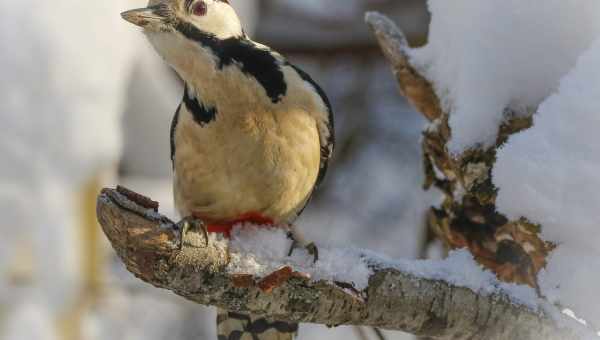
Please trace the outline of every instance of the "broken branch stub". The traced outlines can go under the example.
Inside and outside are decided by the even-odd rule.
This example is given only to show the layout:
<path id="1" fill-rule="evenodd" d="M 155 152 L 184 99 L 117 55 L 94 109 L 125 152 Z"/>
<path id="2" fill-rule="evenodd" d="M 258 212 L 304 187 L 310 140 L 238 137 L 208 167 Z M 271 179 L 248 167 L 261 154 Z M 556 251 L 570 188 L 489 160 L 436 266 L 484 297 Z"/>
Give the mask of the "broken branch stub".
<path id="1" fill-rule="evenodd" d="M 406 97 L 414 107 L 426 117 L 430 121 L 434 121 L 442 116 L 442 111 L 439 100 L 430 82 L 424 77 L 412 66 L 407 52 L 409 48 L 407 40 L 402 32 L 393 21 L 381 14 L 374 12 L 370 12 L 366 14 L 366 21 L 376 38 L 385 56 L 392 65 L 392 69 L 397 79 L 402 95 Z"/>

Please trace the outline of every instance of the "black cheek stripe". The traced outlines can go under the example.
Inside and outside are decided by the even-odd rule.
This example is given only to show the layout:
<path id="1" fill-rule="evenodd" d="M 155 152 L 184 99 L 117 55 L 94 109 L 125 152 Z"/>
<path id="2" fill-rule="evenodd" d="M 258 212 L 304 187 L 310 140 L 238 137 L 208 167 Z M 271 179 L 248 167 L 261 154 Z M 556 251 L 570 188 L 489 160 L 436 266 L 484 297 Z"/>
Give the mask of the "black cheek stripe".
<path id="1" fill-rule="evenodd" d="M 235 37 L 222 40 L 217 38 L 211 34 L 204 33 L 191 24 L 183 21 L 179 21 L 175 28 L 187 38 L 196 41 L 213 52 L 218 59 L 218 67 L 221 69 L 227 66 L 238 64 L 242 72 L 248 76 L 253 77 L 262 86 L 273 103 L 279 103 L 287 92 L 287 86 L 280 64 L 270 51 L 262 49 L 254 45 L 251 41 L 244 37 Z"/>
<path id="2" fill-rule="evenodd" d="M 208 107 L 203 104 L 197 97 L 197 95 L 191 96 L 188 87 L 186 83 L 184 94 L 183 101 L 185 105 L 188 110 L 192 115 L 195 121 L 201 126 L 207 125 L 208 124 L 216 119 L 217 111 L 216 107 Z"/>

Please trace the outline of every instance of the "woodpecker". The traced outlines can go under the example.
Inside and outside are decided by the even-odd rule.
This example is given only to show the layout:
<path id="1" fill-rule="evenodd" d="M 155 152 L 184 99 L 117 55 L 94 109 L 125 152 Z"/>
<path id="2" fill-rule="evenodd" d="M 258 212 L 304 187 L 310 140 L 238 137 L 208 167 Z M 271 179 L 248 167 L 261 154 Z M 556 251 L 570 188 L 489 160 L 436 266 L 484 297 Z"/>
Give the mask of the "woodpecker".
<path id="1" fill-rule="evenodd" d="M 171 127 L 171 156 L 174 172 L 174 196 L 176 208 L 183 217 L 192 216 L 206 222 L 206 232 L 220 233 L 228 237 L 233 225 L 243 222 L 265 225 L 290 225 L 303 210 L 325 175 L 334 146 L 333 112 L 326 95 L 310 76 L 270 48 L 252 40 L 246 35 L 235 11 L 227 0 L 150 0 L 148 7 L 122 12 L 123 19 L 141 27 L 155 49 L 185 82 L 183 98 L 174 116 Z M 262 340 L 293 339 L 298 325 L 224 311 L 218 311 L 218 339 L 257 339 Z"/>

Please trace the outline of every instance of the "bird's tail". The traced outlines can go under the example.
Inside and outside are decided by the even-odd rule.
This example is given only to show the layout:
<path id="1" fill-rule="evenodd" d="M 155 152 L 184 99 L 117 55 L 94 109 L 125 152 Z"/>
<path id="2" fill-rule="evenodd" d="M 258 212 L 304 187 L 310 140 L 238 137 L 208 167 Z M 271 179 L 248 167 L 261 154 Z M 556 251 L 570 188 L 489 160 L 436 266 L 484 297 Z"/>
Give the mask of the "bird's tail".
<path id="1" fill-rule="evenodd" d="M 297 333 L 299 324 L 280 321 L 271 320 L 264 317 L 259 317 L 218 309 L 217 320 L 217 328 L 218 340 L 293 340 Z"/>

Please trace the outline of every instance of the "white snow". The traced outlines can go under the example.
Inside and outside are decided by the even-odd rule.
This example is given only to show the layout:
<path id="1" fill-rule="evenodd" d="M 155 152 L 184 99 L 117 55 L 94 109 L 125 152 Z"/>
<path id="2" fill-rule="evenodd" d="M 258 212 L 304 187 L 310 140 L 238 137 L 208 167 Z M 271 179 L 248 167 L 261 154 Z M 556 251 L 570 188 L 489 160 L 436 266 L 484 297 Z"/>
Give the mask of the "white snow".
<path id="1" fill-rule="evenodd" d="M 446 259 L 422 260 L 391 260 L 382 258 L 375 254 L 369 252 L 370 258 L 383 265 L 392 267 L 420 278 L 443 281 L 455 286 L 467 288 L 475 292 L 485 296 L 493 294 L 502 294 L 509 298 L 513 303 L 525 306 L 534 311 L 538 310 L 540 301 L 537 296 L 535 290 L 528 286 L 502 282 L 497 279 L 494 273 L 485 269 L 475 261 L 472 254 L 466 249 L 451 251 Z"/>
<path id="2" fill-rule="evenodd" d="M 593 45 L 579 60 L 575 68 L 561 80 L 558 90 L 541 104 L 534 118 L 534 127 L 512 137 L 504 148 L 499 151 L 497 164 L 493 172 L 494 183 L 500 188 L 497 204 L 500 211 L 514 220 L 523 216 L 534 222 L 542 224 L 542 237 L 559 245 L 551 255 L 548 266 L 540 276 L 542 291 L 550 300 L 571 309 L 578 315 L 596 325 L 600 325 L 600 296 L 596 290 L 600 281 L 600 236 L 599 229 L 600 185 L 600 145 L 598 139 L 600 128 L 600 38 Z"/>
<path id="3" fill-rule="evenodd" d="M 600 33 L 600 2 L 596 0 L 497 0 L 493 1 L 469 0 L 429 0 L 429 7 L 432 17 L 428 43 L 425 47 L 412 51 L 412 61 L 432 81 L 445 109 L 449 112 L 452 135 L 448 148 L 454 153 L 460 153 L 469 148 L 479 146 L 491 146 L 495 141 L 500 123 L 505 120 L 504 109 L 511 108 L 524 112 L 528 108 L 534 108 L 558 86 L 559 79 L 571 69 L 580 55 Z"/>
<path id="4" fill-rule="evenodd" d="M 289 266 L 298 272 L 309 275 L 313 281 L 338 281 L 352 283 L 356 289 L 360 290 L 368 286 L 368 280 L 372 272 L 364 258 L 363 252 L 349 248 L 342 248 L 323 246 L 318 246 L 319 260 L 314 264 L 314 257 L 301 247 L 294 250 L 292 256 L 287 257 L 292 242 L 287 236 L 285 230 L 280 228 L 269 228 L 246 225 L 234 227 L 229 247 L 231 259 L 228 270 L 233 273 L 252 274 L 259 276 L 265 276 L 285 266 Z"/>
<path id="5" fill-rule="evenodd" d="M 231 258 L 228 270 L 233 273 L 251 274 L 263 277 L 285 266 L 290 266 L 297 272 L 308 274 L 313 281 L 338 281 L 352 283 L 356 289 L 361 290 L 367 287 L 369 279 L 375 267 L 391 267 L 420 278 L 444 281 L 454 286 L 468 288 L 475 292 L 485 295 L 501 293 L 510 298 L 514 303 L 526 306 L 533 310 L 537 310 L 539 300 L 534 290 L 528 286 L 500 282 L 493 273 L 482 268 L 474 259 L 471 253 L 465 249 L 451 252 L 447 258 L 442 260 L 391 260 L 370 251 L 352 248 L 319 246 L 319 261 L 313 264 L 313 257 L 303 249 L 297 249 L 291 257 L 286 256 L 292 243 L 286 235 L 286 231 L 280 228 L 268 228 L 249 225 L 235 226 L 229 246 Z"/>

